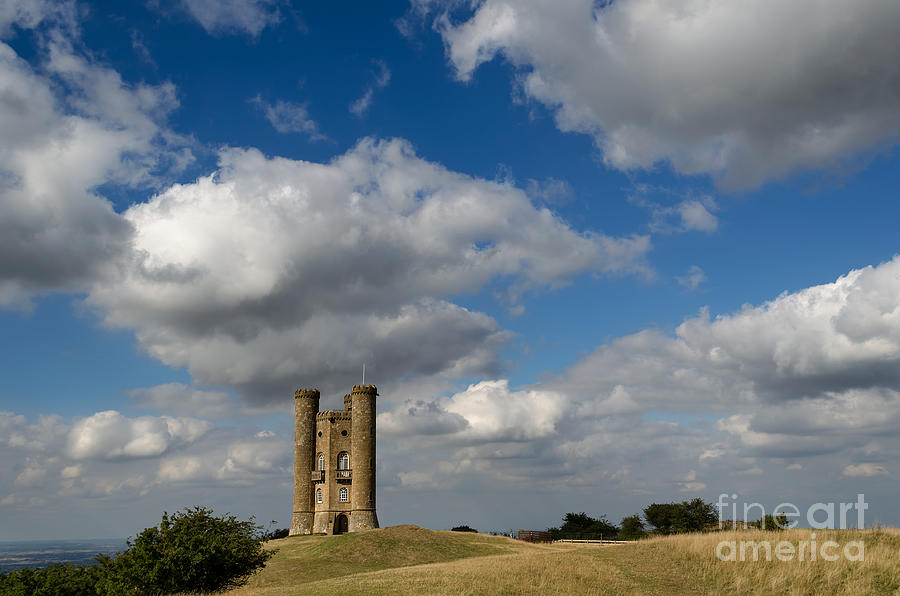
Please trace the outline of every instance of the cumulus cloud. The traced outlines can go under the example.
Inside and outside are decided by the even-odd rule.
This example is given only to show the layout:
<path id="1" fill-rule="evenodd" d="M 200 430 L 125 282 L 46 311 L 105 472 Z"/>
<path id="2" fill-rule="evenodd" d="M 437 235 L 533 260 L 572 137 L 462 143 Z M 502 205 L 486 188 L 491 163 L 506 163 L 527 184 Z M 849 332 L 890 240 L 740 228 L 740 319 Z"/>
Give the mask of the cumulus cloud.
<path id="1" fill-rule="evenodd" d="M 268 26 L 275 25 L 280 22 L 282 17 L 279 8 L 280 0 L 182 0 L 185 9 L 209 34 L 245 34 L 256 37 Z"/>
<path id="2" fill-rule="evenodd" d="M 84 290 L 89 281 L 110 273 L 128 246 L 132 226 L 115 213 L 110 202 L 95 191 L 102 183 L 144 188 L 155 184 L 157 173 L 181 169 L 192 157 L 180 138 L 164 128 L 165 117 L 178 105 L 173 85 L 131 85 L 123 81 L 117 72 L 94 63 L 76 53 L 62 33 L 47 41 L 47 59 L 37 71 L 6 44 L 0 43 L 0 143 L 0 245 L 0 307 L 27 308 L 32 294 L 57 290 Z"/>
<path id="3" fill-rule="evenodd" d="M 643 236 L 614 238 L 593 232 L 577 232 L 547 210 L 536 208 L 521 189 L 456 173 L 417 157 L 407 142 L 365 140 L 328 164 L 266 158 L 256 150 L 222 150 L 219 171 L 192 184 L 176 185 L 123 214 L 133 229 L 133 261 L 120 277 L 95 284 L 88 300 L 111 325 L 134 328 L 142 348 L 169 366 L 186 367 L 198 383 L 236 387 L 255 398 L 282 398 L 299 379 L 314 377 L 336 391 L 356 376 L 359 364 L 366 361 L 383 378 L 424 375 L 494 374 L 498 368 L 498 353 L 509 337 L 491 317 L 450 303 L 443 297 L 477 290 L 498 279 L 511 300 L 532 289 L 563 284 L 582 272 L 643 273 L 650 240 Z"/>
<path id="4" fill-rule="evenodd" d="M 69 433 L 68 442 L 68 455 L 74 459 L 116 459 L 158 456 L 177 446 L 187 444 L 197 440 L 210 430 L 212 426 L 209 422 L 189 418 L 151 417 L 128 418 L 113 410 L 100 412 L 74 423 Z"/>
<path id="5" fill-rule="evenodd" d="M 564 377 L 572 390 L 608 390 L 622 383 L 639 404 L 670 407 L 731 407 L 758 401 L 774 403 L 843 394 L 847 390 L 900 387 L 900 256 L 880 265 L 854 270 L 833 282 L 782 295 L 758 307 L 748 306 L 736 313 L 712 318 L 706 311 L 681 323 L 673 338 L 655 330 L 647 330 L 606 343 L 570 369 Z"/>
<path id="6" fill-rule="evenodd" d="M 289 495 L 292 449 L 290 436 L 268 430 L 260 430 L 246 422 L 241 426 L 216 426 L 210 422 L 193 418 L 161 416 L 127 417 L 115 411 L 104 411 L 66 423 L 59 416 L 45 416 L 33 422 L 20 415 L 0 412 L 0 494 L 8 495 L 0 504 L 25 508 L 50 501 L 73 504 L 76 499 L 101 497 L 132 498 L 153 493 L 171 499 L 172 491 L 207 490 L 209 486 L 254 486 L 262 481 L 266 486 L 284 487 Z"/>
<path id="7" fill-rule="evenodd" d="M 530 490 L 550 490 L 563 482 L 572 491 L 602 486 L 608 495 L 656 494 L 669 499 L 716 490 L 766 491 L 775 476 L 798 483 L 797 472 L 813 475 L 836 469 L 856 478 L 883 475 L 892 461 L 900 422 L 900 378 L 896 373 L 900 349 L 899 299 L 900 257 L 881 265 L 855 270 L 833 282 L 782 295 L 764 304 L 713 318 L 706 312 L 685 321 L 672 335 L 650 329 L 606 343 L 560 374 L 525 388 L 513 389 L 505 381 L 488 381 L 432 401 L 411 401 L 379 415 L 379 430 L 392 439 L 384 481 L 409 490 L 466 490 L 466 486 L 526 487 Z"/>
<path id="8" fill-rule="evenodd" d="M 484 381 L 470 386 L 464 391 L 451 396 L 445 408 L 449 413 L 463 416 L 468 423 L 465 432 L 476 438 L 523 440 L 537 438 L 552 434 L 565 406 L 565 399 L 562 395 L 547 391 L 510 391 L 507 379 L 506 380 Z"/>
<path id="9" fill-rule="evenodd" d="M 828 167 L 868 149 L 894 144 L 900 135 L 900 67 L 894 58 L 900 51 L 900 39 L 894 34 L 900 18 L 900 6 L 889 0 L 865 0 L 849 15 L 843 2 L 814 0 L 786 3 L 774 0 L 760 2 L 627 0 L 599 3 L 589 0 L 571 2 L 488 0 L 474 4 L 470 11 L 460 11 L 458 3 L 437 3 L 429 1 L 416 2 L 411 14 L 438 13 L 435 25 L 444 39 L 447 54 L 459 80 L 469 81 L 479 65 L 500 54 L 516 68 L 516 83 L 525 95 L 550 107 L 561 130 L 592 134 L 606 164 L 619 169 L 649 168 L 659 162 L 669 162 L 678 173 L 710 173 L 725 188 L 750 187 L 797 170 Z M 453 16 L 439 12 L 449 5 Z"/>

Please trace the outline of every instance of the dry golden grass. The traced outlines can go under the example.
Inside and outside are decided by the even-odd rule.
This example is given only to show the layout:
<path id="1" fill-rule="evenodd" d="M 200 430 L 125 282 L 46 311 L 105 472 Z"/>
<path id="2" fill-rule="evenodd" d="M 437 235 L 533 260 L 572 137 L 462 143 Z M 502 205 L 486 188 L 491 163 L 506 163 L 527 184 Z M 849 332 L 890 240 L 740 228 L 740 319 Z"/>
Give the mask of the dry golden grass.
<path id="1" fill-rule="evenodd" d="M 672 552 L 671 558 L 680 566 L 689 570 L 690 575 L 695 578 L 706 593 L 811 595 L 824 594 L 900 594 L 900 530 L 892 529 L 819 531 L 795 530 L 780 532 L 741 531 L 668 537 L 653 541 Z M 774 550 L 771 559 L 767 561 L 761 550 L 759 561 L 753 561 L 752 550 L 748 549 L 744 561 L 725 562 L 719 560 L 715 555 L 717 545 L 723 541 L 734 541 L 739 548 L 741 541 L 768 541 Z M 801 561 L 798 553 L 786 561 L 778 560 L 774 548 L 781 541 L 791 542 L 796 549 L 802 541 L 807 542 L 805 560 Z M 842 555 L 842 548 L 853 541 L 862 541 L 864 548 L 864 561 L 850 561 Z M 833 562 L 822 558 L 820 548 L 827 541 L 834 541 L 841 547 L 832 551 L 841 555 Z M 810 560 L 810 544 L 814 539 L 817 549 L 816 561 Z M 854 555 L 858 552 L 853 549 L 849 554 Z"/>
<path id="2" fill-rule="evenodd" d="M 810 541 L 810 530 L 775 532 L 743 531 L 671 536 L 621 545 L 568 545 L 536 546 L 497 537 L 432 531 L 407 526 L 337 537 L 308 537 L 280 540 L 278 556 L 240 594 L 552 594 L 810 594 L 900 594 L 900 531 L 893 529 L 857 531 L 816 531 L 817 546 L 831 539 L 843 546 L 849 541 L 865 541 L 865 561 L 827 560 L 805 560 L 779 561 L 773 548 L 779 541 Z M 716 545 L 721 541 L 772 541 L 773 560 L 722 562 L 716 556 Z"/>

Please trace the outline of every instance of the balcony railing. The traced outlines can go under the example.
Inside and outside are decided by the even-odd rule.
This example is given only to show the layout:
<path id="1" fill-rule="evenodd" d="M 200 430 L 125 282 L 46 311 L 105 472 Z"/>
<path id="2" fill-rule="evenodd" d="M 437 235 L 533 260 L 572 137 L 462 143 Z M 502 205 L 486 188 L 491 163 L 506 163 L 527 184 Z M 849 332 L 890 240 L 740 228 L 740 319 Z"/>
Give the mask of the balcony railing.
<path id="1" fill-rule="evenodd" d="M 339 479 L 351 479 L 351 470 L 349 469 L 338 469 L 336 472 L 336 478 Z"/>
<path id="2" fill-rule="evenodd" d="M 323 482 L 325 474 L 324 470 L 316 470 L 311 472 L 311 480 L 314 482 Z"/>

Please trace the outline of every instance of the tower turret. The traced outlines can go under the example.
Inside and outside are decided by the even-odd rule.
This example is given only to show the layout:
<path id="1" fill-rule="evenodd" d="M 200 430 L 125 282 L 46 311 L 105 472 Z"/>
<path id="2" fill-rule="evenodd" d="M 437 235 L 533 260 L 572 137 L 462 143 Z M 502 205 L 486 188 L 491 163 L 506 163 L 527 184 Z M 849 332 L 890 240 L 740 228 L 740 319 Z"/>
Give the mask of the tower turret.
<path id="1" fill-rule="evenodd" d="M 293 510 L 290 532 L 291 535 L 312 533 L 314 512 L 313 493 L 311 474 L 314 469 L 315 449 L 316 416 L 319 409 L 320 393 L 318 389 L 298 389 L 295 393 L 294 479 Z"/>
<path id="2" fill-rule="evenodd" d="M 351 440 L 351 465 L 352 469 L 351 512 L 349 520 L 350 532 L 379 527 L 376 513 L 375 480 L 376 428 L 375 413 L 377 390 L 374 385 L 355 385 L 351 391 L 350 397 L 352 415 Z"/>

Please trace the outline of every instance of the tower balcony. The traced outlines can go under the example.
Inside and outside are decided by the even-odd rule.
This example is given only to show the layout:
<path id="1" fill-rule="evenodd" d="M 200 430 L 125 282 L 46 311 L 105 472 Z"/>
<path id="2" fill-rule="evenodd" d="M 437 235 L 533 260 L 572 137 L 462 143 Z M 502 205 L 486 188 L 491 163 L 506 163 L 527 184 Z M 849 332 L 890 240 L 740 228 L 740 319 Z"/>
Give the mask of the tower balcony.
<path id="1" fill-rule="evenodd" d="M 352 470 L 348 469 L 337 469 L 336 472 L 336 479 L 341 480 L 351 480 L 351 474 Z"/>
<path id="2" fill-rule="evenodd" d="M 311 472 L 311 481 L 316 482 L 324 482 L 325 474 L 324 470 L 316 470 Z"/>

